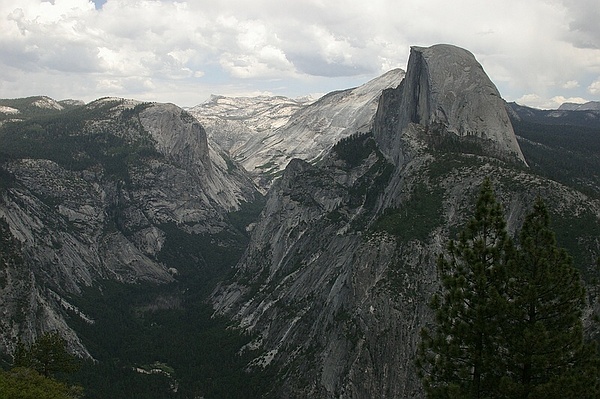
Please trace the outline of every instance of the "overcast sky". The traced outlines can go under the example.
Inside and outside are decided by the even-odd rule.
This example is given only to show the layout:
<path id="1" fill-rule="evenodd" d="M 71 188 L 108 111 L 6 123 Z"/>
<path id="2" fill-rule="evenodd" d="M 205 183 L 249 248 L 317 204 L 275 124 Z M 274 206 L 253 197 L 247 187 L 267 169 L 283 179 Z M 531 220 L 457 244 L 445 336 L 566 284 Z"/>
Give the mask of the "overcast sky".
<path id="1" fill-rule="evenodd" d="M 249 96 L 263 94 L 293 97 L 322 94 L 359 85 L 393 68 L 406 68 L 410 45 L 427 46 L 438 43 L 450 43 L 471 50 L 506 99 L 530 106 L 554 108 L 564 101 L 600 100 L 600 0 L 428 0 L 197 0 L 193 1 L 147 0 L 0 0 L 0 98 L 47 95 L 58 100 L 71 98 L 89 101 L 107 95 L 193 106 L 206 100 L 210 94 Z"/>

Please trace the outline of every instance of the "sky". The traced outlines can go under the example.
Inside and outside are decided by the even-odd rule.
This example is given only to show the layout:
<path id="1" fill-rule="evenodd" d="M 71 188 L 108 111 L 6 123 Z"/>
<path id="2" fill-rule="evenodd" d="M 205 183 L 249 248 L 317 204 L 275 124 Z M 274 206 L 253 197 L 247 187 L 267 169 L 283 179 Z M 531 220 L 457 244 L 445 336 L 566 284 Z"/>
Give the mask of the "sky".
<path id="1" fill-rule="evenodd" d="M 181 1 L 160 0 L 0 0 L 0 99 L 46 95 L 58 100 L 70 98 L 88 102 L 105 95 L 193 106 L 206 101 L 212 94 L 232 96 L 281 95 L 290 97 L 319 96 L 328 92 L 358 86 L 394 68 L 406 69 L 410 47 L 447 43 L 466 48 L 474 54 L 506 100 L 539 108 L 556 108 L 563 102 L 600 101 L 600 1 L 596 0 L 306 0 L 200 0 Z"/>

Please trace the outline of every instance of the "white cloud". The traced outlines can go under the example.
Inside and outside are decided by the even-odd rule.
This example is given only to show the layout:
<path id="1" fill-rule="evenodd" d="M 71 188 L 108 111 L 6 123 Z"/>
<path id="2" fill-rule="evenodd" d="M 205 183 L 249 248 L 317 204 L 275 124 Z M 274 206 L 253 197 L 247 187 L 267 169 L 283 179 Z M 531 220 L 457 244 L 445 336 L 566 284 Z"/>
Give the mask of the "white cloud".
<path id="1" fill-rule="evenodd" d="M 594 95 L 599 95 L 600 93 L 600 79 L 599 79 L 595 81 L 588 87 L 589 94 L 590 93 Z"/>
<path id="2" fill-rule="evenodd" d="M 561 86 L 561 87 L 565 89 L 571 89 L 579 87 L 579 83 L 575 80 L 570 80 L 566 82 Z"/>
<path id="3" fill-rule="evenodd" d="M 356 86 L 394 67 L 405 67 L 411 45 L 428 45 L 443 42 L 456 44 L 472 51 L 507 99 L 523 98 L 525 93 L 536 93 L 547 102 L 567 89 L 572 96 L 599 95 L 598 86 L 580 87 L 579 82 L 589 82 L 600 73 L 600 50 L 596 49 L 600 30 L 592 17 L 599 12 L 595 0 L 583 0 L 575 6 L 565 0 L 545 0 L 490 2 L 475 0 L 442 1 L 348 0 L 312 0 L 285 2 L 274 0 L 203 2 L 159 0 L 107 0 L 98 11 L 93 2 L 85 0 L 22 0 L 15 2 L 0 0 L 0 23 L 3 33 L 0 37 L 0 87 L 4 96 L 46 94 L 60 98 L 84 95 L 87 101 L 98 96 L 96 90 L 112 88 L 127 96 L 128 87 L 138 91 L 129 93 L 193 106 L 211 93 L 272 91 L 277 94 L 294 96 Z M 146 83 L 132 85 L 132 77 Z"/>
<path id="4" fill-rule="evenodd" d="M 558 105 L 560 105 L 564 103 L 571 103 L 582 104 L 587 102 L 589 101 L 585 99 L 580 97 L 569 97 L 567 98 L 563 96 L 556 96 L 551 98 L 551 101 Z"/>

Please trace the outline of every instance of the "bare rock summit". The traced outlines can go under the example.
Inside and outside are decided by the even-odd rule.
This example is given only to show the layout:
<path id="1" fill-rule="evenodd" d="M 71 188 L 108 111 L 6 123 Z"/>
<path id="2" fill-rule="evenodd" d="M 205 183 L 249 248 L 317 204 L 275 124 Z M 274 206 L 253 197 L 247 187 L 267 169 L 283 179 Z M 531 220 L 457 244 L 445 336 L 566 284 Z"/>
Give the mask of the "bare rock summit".
<path id="1" fill-rule="evenodd" d="M 397 145 L 403 130 L 411 123 L 422 125 L 431 133 L 450 133 L 462 138 L 473 138 L 482 139 L 481 145 L 499 158 L 514 159 L 524 163 L 524 157 L 518 144 L 502 98 L 496 88 L 472 53 L 464 49 L 449 44 L 439 44 L 429 47 L 411 47 L 406 77 L 401 85 L 396 89 L 387 91 L 378 111 L 380 123 L 375 133 L 382 150 L 396 162 L 401 161 L 402 155 Z M 391 115 L 387 108 L 394 107 L 397 111 Z M 386 121 L 380 120 L 386 114 Z"/>

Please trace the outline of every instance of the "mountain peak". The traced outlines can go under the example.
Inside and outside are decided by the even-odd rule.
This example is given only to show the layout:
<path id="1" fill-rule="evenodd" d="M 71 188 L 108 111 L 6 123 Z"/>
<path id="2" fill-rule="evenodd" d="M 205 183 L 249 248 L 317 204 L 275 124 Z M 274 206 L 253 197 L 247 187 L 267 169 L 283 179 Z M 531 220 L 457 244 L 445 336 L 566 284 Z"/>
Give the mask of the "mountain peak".
<path id="1" fill-rule="evenodd" d="M 472 53 L 455 45 L 439 44 L 429 47 L 411 47 L 406 77 L 401 85 L 393 92 L 387 92 L 387 108 L 392 105 L 397 111 L 393 113 L 395 117 L 385 116 L 386 101 L 382 102 L 378 111 L 380 124 L 376 129 L 376 136 L 384 152 L 396 161 L 402 158 L 397 145 L 398 137 L 410 123 L 421 124 L 427 131 L 442 133 L 451 133 L 457 136 L 481 139 L 484 147 L 489 147 L 491 152 L 505 158 L 515 158 L 525 162 L 500 94 Z M 394 125 L 390 126 L 392 120 Z"/>
<path id="2" fill-rule="evenodd" d="M 578 103 L 566 102 L 560 105 L 558 110 L 577 111 L 591 111 L 589 110 L 595 111 L 600 110 L 600 101 L 590 101 L 585 103 Z"/>

